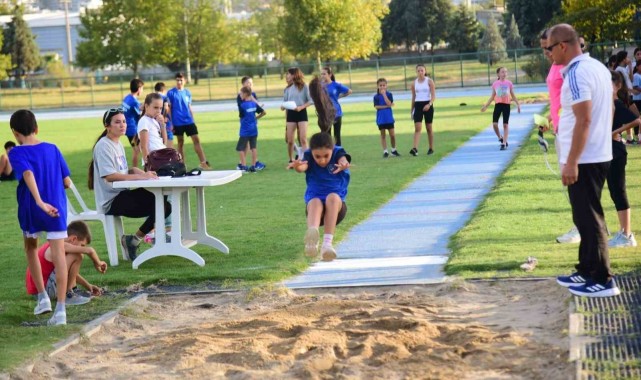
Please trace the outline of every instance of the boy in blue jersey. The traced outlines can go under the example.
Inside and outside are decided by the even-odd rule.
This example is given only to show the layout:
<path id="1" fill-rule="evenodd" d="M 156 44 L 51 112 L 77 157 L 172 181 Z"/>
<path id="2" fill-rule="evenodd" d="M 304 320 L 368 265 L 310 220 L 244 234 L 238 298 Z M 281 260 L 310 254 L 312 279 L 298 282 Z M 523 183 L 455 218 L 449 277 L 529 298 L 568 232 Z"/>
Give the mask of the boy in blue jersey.
<path id="1" fill-rule="evenodd" d="M 48 320 L 49 325 L 66 325 L 66 310 L 65 305 L 68 275 L 65 257 L 64 240 L 67 236 L 67 201 L 65 189 L 71 185 L 69 169 L 61 153 L 55 145 L 39 141 L 36 136 L 38 127 L 35 116 L 30 110 L 20 110 L 11 115 L 10 122 L 11 130 L 19 145 L 9 151 L 9 159 L 14 170 L 15 176 L 19 182 L 17 187 L 18 217 L 20 227 L 23 232 L 24 247 L 28 262 L 28 267 L 37 289 L 37 304 L 34 310 L 35 315 L 51 312 L 51 301 L 46 292 L 37 251 L 39 234 L 47 232 L 47 238 L 51 248 L 51 256 L 56 272 L 56 279 L 58 286 L 56 307 L 53 316 Z"/>
<path id="2" fill-rule="evenodd" d="M 258 133 L 257 124 L 257 119 L 262 117 L 267 113 L 255 102 L 250 87 L 242 87 L 240 94 L 242 98 L 242 102 L 239 107 L 241 117 L 240 124 L 239 138 L 236 149 L 239 154 L 240 162 L 237 167 L 238 170 L 253 172 L 264 169 L 264 163 L 260 169 L 257 166 L 257 137 Z M 246 165 L 246 148 L 248 144 L 252 154 L 252 164 L 248 169 Z"/>
<path id="3" fill-rule="evenodd" d="M 387 80 L 381 77 L 377 82 L 378 89 L 376 94 L 373 99 L 375 107 L 377 111 L 376 123 L 380 132 L 381 143 L 383 150 L 383 158 L 388 158 L 389 154 L 386 141 L 385 130 L 388 130 L 390 141 L 392 148 L 391 152 L 392 156 L 399 157 L 400 155 L 396 149 L 396 142 L 394 126 L 395 122 L 392 109 L 394 105 L 392 93 L 387 91 Z"/>
<path id="4" fill-rule="evenodd" d="M 142 94 L 144 83 L 141 79 L 132 79 L 130 83 L 130 94 L 123 99 L 122 107 L 125 117 L 127 125 L 126 135 L 133 149 L 132 160 L 132 167 L 138 167 L 139 163 L 139 150 L 134 139 L 137 133 L 137 124 L 142 115 L 141 108 L 141 104 L 137 98 Z"/>
<path id="5" fill-rule="evenodd" d="M 162 82 L 157 82 L 154 87 L 155 92 L 161 95 L 163 101 L 162 110 L 162 114 L 164 118 L 165 122 L 164 133 L 166 133 L 166 137 L 163 133 L 163 139 L 167 148 L 173 148 L 173 139 L 174 141 L 173 128 L 171 122 L 169 118 L 169 112 L 168 99 L 165 93 L 166 85 Z"/>
<path id="6" fill-rule="evenodd" d="M 248 76 L 244 76 L 241 80 L 242 87 L 237 96 L 237 102 L 239 113 L 239 118 L 243 118 L 243 114 L 241 110 L 241 105 L 243 102 L 242 93 L 242 88 L 247 88 L 251 91 L 252 100 L 258 104 L 257 94 L 253 91 L 253 82 L 252 77 Z M 254 166 L 257 171 L 263 170 L 265 168 L 265 164 L 257 160 Z M 250 147 L 248 142 L 246 149 L 246 155 L 250 153 Z M 258 105 L 262 108 L 264 105 Z"/>
<path id="7" fill-rule="evenodd" d="M 184 135 L 187 134 L 191 138 L 194 145 L 194 149 L 200 161 L 199 167 L 204 170 L 211 170 L 211 166 L 207 160 L 202 148 L 198 134 L 198 130 L 194 120 L 192 106 L 191 108 L 192 98 L 190 91 L 184 87 L 185 78 L 183 74 L 179 72 L 175 75 L 176 83 L 176 87 L 172 88 L 167 94 L 170 119 L 173 126 L 173 132 L 177 139 L 178 145 L 177 150 L 186 162 L 183 148 L 184 144 Z"/>

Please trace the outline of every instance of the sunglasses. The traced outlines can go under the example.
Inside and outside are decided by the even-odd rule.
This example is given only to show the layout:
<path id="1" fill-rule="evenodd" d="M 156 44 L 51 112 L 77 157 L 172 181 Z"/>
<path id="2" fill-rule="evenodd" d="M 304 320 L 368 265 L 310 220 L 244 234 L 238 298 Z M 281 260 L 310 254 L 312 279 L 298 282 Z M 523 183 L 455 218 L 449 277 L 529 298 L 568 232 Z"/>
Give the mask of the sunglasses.
<path id="1" fill-rule="evenodd" d="M 111 116 L 121 113 L 124 114 L 124 110 L 121 108 L 112 108 L 108 110 L 107 110 L 103 118 L 103 124 L 106 125 L 107 123 L 107 119 Z"/>

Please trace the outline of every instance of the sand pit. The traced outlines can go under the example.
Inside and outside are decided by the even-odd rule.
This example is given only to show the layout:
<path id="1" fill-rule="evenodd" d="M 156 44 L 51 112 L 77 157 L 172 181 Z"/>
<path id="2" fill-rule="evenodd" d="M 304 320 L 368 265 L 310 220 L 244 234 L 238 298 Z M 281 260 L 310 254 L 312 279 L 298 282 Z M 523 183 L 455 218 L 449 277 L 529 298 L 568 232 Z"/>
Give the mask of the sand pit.
<path id="1" fill-rule="evenodd" d="M 568 363 L 567 308 L 568 292 L 550 282 L 451 283 L 434 286 L 412 286 L 322 290 L 246 292 L 201 296 L 155 297 L 135 305 L 93 337 L 56 356 L 36 363 L 32 375 L 37 378 L 146 378 L 319 379 L 561 379 L 572 377 L 572 366 Z"/>

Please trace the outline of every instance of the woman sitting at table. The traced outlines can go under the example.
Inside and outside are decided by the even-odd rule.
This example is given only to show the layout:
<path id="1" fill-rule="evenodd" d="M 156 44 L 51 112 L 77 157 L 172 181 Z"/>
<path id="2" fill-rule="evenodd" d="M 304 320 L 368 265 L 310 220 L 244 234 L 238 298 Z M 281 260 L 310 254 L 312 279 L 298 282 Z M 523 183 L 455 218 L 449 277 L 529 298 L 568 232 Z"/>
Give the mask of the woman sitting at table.
<path id="1" fill-rule="evenodd" d="M 157 179 L 156 173 L 152 171 L 146 172 L 136 167 L 128 168 L 124 147 L 120 142 L 120 138 L 126 133 L 126 122 L 122 109 L 110 109 L 104 114 L 103 119 L 104 130 L 95 144 L 93 150 L 93 158 L 89 167 L 88 184 L 90 189 L 95 190 L 96 205 L 107 215 L 123 216 L 135 218 L 147 217 L 134 235 L 123 235 L 120 240 L 127 252 L 130 260 L 135 260 L 140 243 L 146 234 L 153 230 L 155 222 L 155 195 L 142 187 L 133 190 L 113 188 L 111 183 L 117 181 Z M 171 212 L 171 206 L 165 198 L 164 206 L 166 218 Z"/>

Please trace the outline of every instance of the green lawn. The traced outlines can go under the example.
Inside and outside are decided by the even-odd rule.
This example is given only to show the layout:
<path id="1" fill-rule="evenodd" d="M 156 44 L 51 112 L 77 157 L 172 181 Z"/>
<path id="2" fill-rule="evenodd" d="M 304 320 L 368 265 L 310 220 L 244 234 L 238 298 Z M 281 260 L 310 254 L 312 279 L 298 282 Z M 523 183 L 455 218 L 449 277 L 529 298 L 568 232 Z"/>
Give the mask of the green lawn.
<path id="1" fill-rule="evenodd" d="M 89 262 L 85 262 L 83 273 L 90 281 L 109 288 L 113 292 L 135 284 L 179 284 L 196 286 L 202 284 L 237 286 L 278 281 L 304 270 L 310 263 L 302 253 L 302 237 L 306 228 L 303 197 L 305 186 L 304 175 L 285 170 L 287 156 L 284 140 L 284 115 L 280 110 L 267 109 L 268 115 L 259 122 L 259 159 L 268 165 L 263 172 L 248 175 L 228 185 L 207 189 L 207 218 L 210 231 L 230 247 L 230 255 L 224 255 L 208 247 L 195 246 L 206 262 L 205 267 L 198 267 L 188 260 L 172 257 L 163 257 L 146 262 L 136 271 L 125 262 L 101 276 L 95 272 Z M 341 240 L 347 230 L 365 218 L 415 178 L 430 169 L 437 161 L 488 125 L 489 117 L 478 113 L 483 98 L 465 99 L 469 106 L 459 107 L 460 99 L 440 100 L 437 106 L 435 124 L 436 154 L 426 157 L 427 140 L 424 132 L 420 157 L 410 157 L 407 153 L 411 147 L 413 125 L 409 119 L 408 102 L 398 102 L 395 110 L 399 151 L 404 155 L 399 159 L 382 159 L 378 130 L 375 124 L 375 112 L 370 102 L 344 105 L 343 143 L 353 157 L 352 176 L 348 198 L 349 214 L 337 231 L 337 240 Z M 0 335 L 0 371 L 11 367 L 79 328 L 78 324 L 116 306 L 121 300 L 105 296 L 82 308 L 68 308 L 69 326 L 62 328 L 20 327 L 23 322 L 44 322 L 46 318 L 32 316 L 33 301 L 25 294 L 24 281 L 26 262 L 16 217 L 15 182 L 2 182 L 0 196 L 0 204 L 6 217 L 0 220 L 0 251 L 4 257 L 0 270 Z M 93 195 L 85 186 L 92 145 L 102 130 L 100 120 L 75 119 L 40 122 L 40 139 L 58 144 L 68 162 L 74 181 L 86 200 L 93 206 Z M 202 141 L 209 160 L 216 169 L 232 169 L 238 163 L 235 148 L 238 129 L 237 113 L 232 111 L 196 115 Z M 92 224 L 95 246 L 106 261 L 104 238 L 100 224 Z M 195 166 L 197 160 L 190 142 L 186 147 L 188 167 Z M 0 128 L 0 141 L 11 139 L 10 130 L 6 122 Z M 127 219 L 126 230 L 133 231 L 142 220 Z M 310 129 L 316 131 L 315 118 Z"/>
<path id="2" fill-rule="evenodd" d="M 578 259 L 578 244 L 557 244 L 554 238 L 568 231 L 572 224 L 571 209 L 558 176 L 554 176 L 546 167 L 543 155 L 536 140 L 534 132 L 528 143 L 523 146 L 514 162 L 499 179 L 495 188 L 477 210 L 469 224 L 455 235 L 450 244 L 453 253 L 446 267 L 446 274 L 474 278 L 537 276 L 551 276 L 571 272 Z M 628 147 L 627 190 L 632 212 L 632 230 L 638 232 L 641 225 L 641 215 L 638 211 L 641 207 L 641 177 L 638 170 L 638 163 L 641 158 L 641 147 Z M 614 249 L 610 251 L 611 263 L 614 273 L 623 273 L 639 269 L 641 264 L 641 247 Z M 602 195 L 602 203 L 610 231 L 614 234 L 619 228 L 617 216 L 606 185 Z M 540 261 L 534 273 L 525 273 L 518 268 L 529 256 L 534 256 Z M 548 158 L 553 169 L 557 170 L 556 155 L 552 151 Z M 551 148 L 554 141 L 548 138 Z"/>

